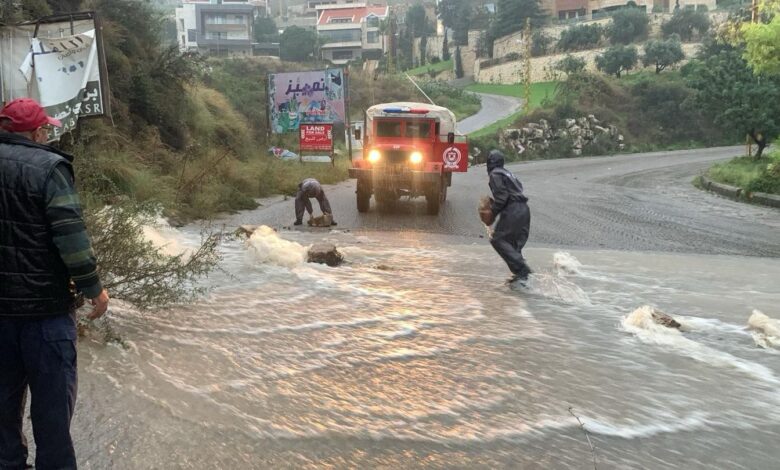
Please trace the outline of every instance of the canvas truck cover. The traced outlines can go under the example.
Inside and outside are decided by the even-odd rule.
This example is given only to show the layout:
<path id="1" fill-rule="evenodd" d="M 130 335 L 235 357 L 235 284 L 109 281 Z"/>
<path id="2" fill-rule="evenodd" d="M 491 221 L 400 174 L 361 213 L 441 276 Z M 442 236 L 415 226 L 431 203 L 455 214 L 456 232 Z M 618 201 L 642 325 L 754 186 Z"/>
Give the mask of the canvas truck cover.
<path id="1" fill-rule="evenodd" d="M 375 105 L 367 109 L 366 114 L 368 120 L 371 121 L 375 118 L 380 117 L 400 117 L 409 119 L 414 118 L 432 118 L 440 122 L 440 135 L 446 135 L 452 132 L 457 134 L 456 127 L 456 119 L 454 113 L 446 108 L 429 104 L 414 102 L 395 102 Z M 394 109 L 396 108 L 409 108 L 413 110 L 428 110 L 427 114 L 423 114 L 402 112 L 397 113 L 389 112 L 385 112 L 386 109 Z M 365 131 L 370 135 L 372 131 L 371 126 Z"/>

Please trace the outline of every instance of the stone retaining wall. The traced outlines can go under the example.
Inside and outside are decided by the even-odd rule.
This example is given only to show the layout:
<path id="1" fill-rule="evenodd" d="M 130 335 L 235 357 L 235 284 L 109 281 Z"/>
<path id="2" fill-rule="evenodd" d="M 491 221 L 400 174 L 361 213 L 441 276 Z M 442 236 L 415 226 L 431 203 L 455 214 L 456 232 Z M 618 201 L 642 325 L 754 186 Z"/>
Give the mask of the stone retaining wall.
<path id="1" fill-rule="evenodd" d="M 479 83 L 513 84 L 522 82 L 525 60 L 521 59 L 516 61 L 508 62 L 487 68 L 481 67 L 481 60 L 475 64 L 474 75 L 475 81 Z M 557 63 L 570 54 L 555 54 L 555 55 L 531 58 L 531 83 L 533 83 L 565 79 L 565 74 L 556 70 Z M 590 71 L 597 71 L 595 61 L 597 56 L 603 53 L 607 49 L 605 48 L 570 53 L 572 56 L 584 59 L 586 63 L 585 70 Z M 700 47 L 701 43 L 687 43 L 682 45 L 686 58 L 694 56 Z M 628 73 L 634 73 L 640 70 L 653 70 L 653 67 L 644 68 L 640 67 Z M 638 46 L 638 51 L 641 57 L 643 52 L 642 48 Z M 684 60 L 680 65 L 685 64 Z"/>

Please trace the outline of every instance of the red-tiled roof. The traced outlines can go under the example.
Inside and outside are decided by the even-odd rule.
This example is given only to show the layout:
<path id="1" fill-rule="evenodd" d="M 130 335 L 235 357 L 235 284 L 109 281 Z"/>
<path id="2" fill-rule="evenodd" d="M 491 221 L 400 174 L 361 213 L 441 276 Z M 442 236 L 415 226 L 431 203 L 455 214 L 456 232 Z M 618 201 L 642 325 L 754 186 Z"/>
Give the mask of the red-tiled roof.
<path id="1" fill-rule="evenodd" d="M 332 20 L 337 19 L 349 18 L 351 23 L 360 23 L 368 16 L 373 13 L 376 16 L 383 18 L 388 15 L 388 7 L 384 6 L 366 6 L 368 7 L 348 8 L 330 8 L 321 10 L 318 22 L 318 25 L 337 24 L 340 22 L 332 22 Z"/>

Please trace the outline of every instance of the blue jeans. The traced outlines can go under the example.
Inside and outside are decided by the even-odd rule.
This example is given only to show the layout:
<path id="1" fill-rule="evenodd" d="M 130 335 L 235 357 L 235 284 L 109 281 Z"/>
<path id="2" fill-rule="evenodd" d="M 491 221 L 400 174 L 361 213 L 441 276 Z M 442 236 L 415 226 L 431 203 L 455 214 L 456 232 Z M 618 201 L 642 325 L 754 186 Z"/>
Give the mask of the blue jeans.
<path id="1" fill-rule="evenodd" d="M 13 470 L 25 468 L 28 452 L 26 440 L 22 431 L 25 395 L 28 386 L 30 391 L 33 432 L 36 445 L 36 470 L 76 469 L 76 460 L 70 433 L 70 425 L 73 414 L 77 391 L 76 339 L 77 335 L 75 317 L 70 314 L 32 319 L 17 319 L 0 317 L 0 470 Z"/>

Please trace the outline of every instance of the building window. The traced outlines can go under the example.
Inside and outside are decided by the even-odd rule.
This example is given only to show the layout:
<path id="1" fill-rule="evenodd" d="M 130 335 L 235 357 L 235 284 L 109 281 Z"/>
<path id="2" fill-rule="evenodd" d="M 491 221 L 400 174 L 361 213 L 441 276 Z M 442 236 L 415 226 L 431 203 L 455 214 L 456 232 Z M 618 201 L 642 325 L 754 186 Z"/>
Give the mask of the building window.
<path id="1" fill-rule="evenodd" d="M 375 16 L 368 16 L 366 20 L 367 26 L 372 27 L 378 27 L 379 25 L 379 18 Z"/>
<path id="2" fill-rule="evenodd" d="M 205 35 L 205 39 L 210 40 L 227 40 L 228 38 L 228 33 L 226 32 L 206 32 Z"/>
<path id="3" fill-rule="evenodd" d="M 195 29 L 189 29 L 187 32 L 189 42 L 196 42 L 197 40 L 197 30 Z"/>
<path id="4" fill-rule="evenodd" d="M 368 32 L 367 33 L 367 43 L 371 44 L 375 44 L 379 42 L 378 37 L 378 32 L 374 31 L 370 31 Z"/>
<path id="5" fill-rule="evenodd" d="M 180 27 L 179 29 L 183 31 L 185 30 L 185 26 L 184 19 L 180 19 Z"/>
<path id="6" fill-rule="evenodd" d="M 344 42 L 361 41 L 361 31 L 357 29 L 351 29 L 349 30 L 343 30 L 321 31 L 320 36 L 324 43 Z"/>
<path id="7" fill-rule="evenodd" d="M 339 18 L 331 18 L 328 23 L 335 24 L 345 24 L 352 23 L 352 17 L 343 17 Z"/>
<path id="8" fill-rule="evenodd" d="M 332 56 L 334 61 L 335 60 L 351 60 L 353 57 L 353 51 L 349 50 L 345 50 L 341 51 L 334 51 Z"/>

